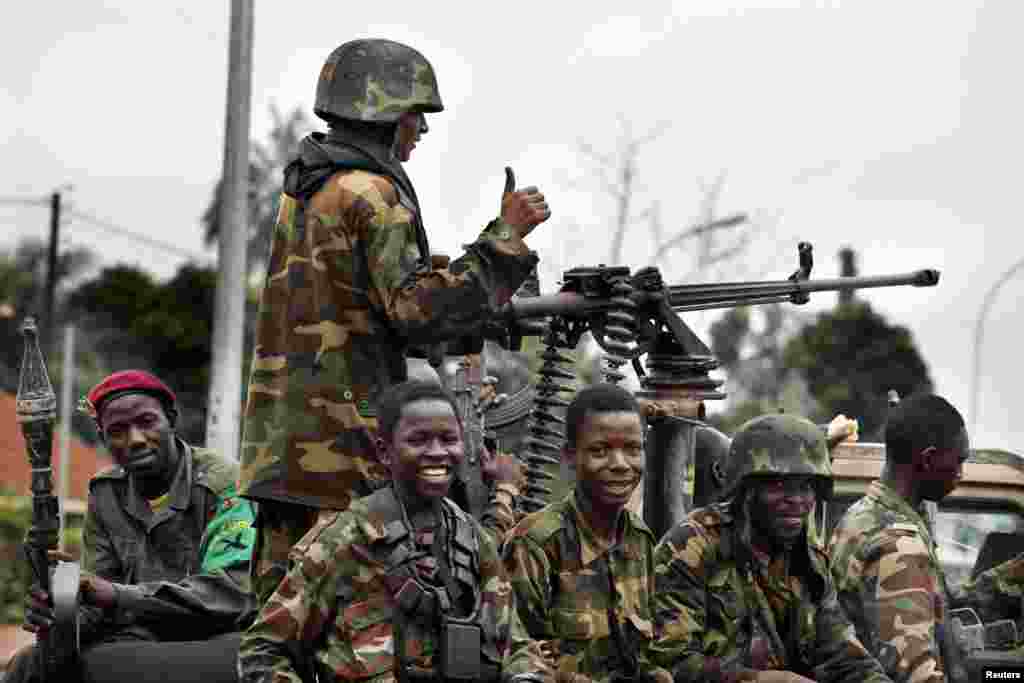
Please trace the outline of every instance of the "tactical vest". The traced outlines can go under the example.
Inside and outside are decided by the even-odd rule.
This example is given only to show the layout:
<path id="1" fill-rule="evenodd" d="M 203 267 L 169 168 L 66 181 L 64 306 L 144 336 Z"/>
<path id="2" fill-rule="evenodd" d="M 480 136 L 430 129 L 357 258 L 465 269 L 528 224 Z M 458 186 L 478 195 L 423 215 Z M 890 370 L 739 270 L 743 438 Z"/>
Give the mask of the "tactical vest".
<path id="1" fill-rule="evenodd" d="M 476 530 L 469 516 L 449 500 L 444 499 L 439 506 L 440 522 L 434 532 L 432 548 L 428 551 L 418 547 L 393 490 L 389 488 L 364 499 L 372 518 L 381 521 L 385 537 L 375 545 L 381 549 L 374 554 L 387 566 L 385 583 L 395 600 L 394 651 L 398 681 L 432 680 L 439 681 L 497 681 L 500 676 L 500 656 L 497 649 L 498 633 L 492 614 L 487 619 L 482 608 L 480 585 L 479 544 Z M 437 651 L 432 672 L 411 666 L 405 655 L 405 630 L 410 622 L 437 634 Z M 443 585 L 437 585 L 418 574 L 417 561 L 433 555 Z"/>

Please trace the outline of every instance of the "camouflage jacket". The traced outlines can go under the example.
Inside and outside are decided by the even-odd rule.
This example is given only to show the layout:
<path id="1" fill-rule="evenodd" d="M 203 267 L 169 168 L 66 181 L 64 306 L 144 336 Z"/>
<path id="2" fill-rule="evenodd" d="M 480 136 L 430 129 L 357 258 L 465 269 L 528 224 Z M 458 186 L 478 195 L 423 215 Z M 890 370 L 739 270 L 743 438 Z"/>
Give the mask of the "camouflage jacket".
<path id="1" fill-rule="evenodd" d="M 761 571 L 751 550 L 740 543 L 739 522 L 725 502 L 693 511 L 683 523 L 670 530 L 655 549 L 655 594 L 657 638 L 651 649 L 654 661 L 672 670 L 676 681 L 734 682 L 754 679 L 758 670 L 778 669 L 795 671 L 823 683 L 879 682 L 888 680 L 876 661 L 865 651 L 840 607 L 828 571 L 827 556 L 818 547 L 804 543 L 792 553 L 790 573 L 798 579 L 790 604 L 784 610 L 790 614 L 788 632 L 781 633 L 768 596 L 753 573 Z"/>
<path id="2" fill-rule="evenodd" d="M 976 607 L 983 618 L 1000 617 L 1008 604 L 1019 607 L 1024 576 L 1024 560 L 1017 558 L 989 570 L 949 594 L 933 535 L 925 517 L 896 492 L 880 481 L 873 481 L 866 494 L 847 511 L 834 530 L 830 543 L 832 566 L 841 603 L 853 622 L 862 641 L 875 655 L 894 681 L 946 681 L 949 663 L 944 661 L 945 617 L 948 608 L 954 606 Z"/>
<path id="3" fill-rule="evenodd" d="M 83 536 L 82 569 L 121 585 L 116 611 L 105 613 L 93 608 L 82 608 L 83 639 L 134 638 L 165 640 L 198 639 L 238 628 L 239 622 L 254 610 L 249 593 L 249 563 L 254 536 L 252 504 L 236 496 L 237 464 L 209 450 L 191 447 L 178 439 L 181 458 L 164 507 L 154 512 L 135 489 L 132 480 L 119 465 L 107 469 L 92 478 Z"/>
<path id="4" fill-rule="evenodd" d="M 411 673 L 423 675 L 435 671 L 440 636 L 434 620 L 402 612 L 395 595 L 400 588 L 389 571 L 404 553 L 410 534 L 402 520 L 391 519 L 381 508 L 394 502 L 394 493 L 390 487 L 353 502 L 348 511 L 322 514 L 310 532 L 293 548 L 291 569 L 241 640 L 239 655 L 240 680 L 244 683 L 301 683 L 299 669 L 304 665 L 295 661 L 295 642 L 306 647 L 301 656 L 312 657 L 320 681 L 366 680 L 395 681 L 396 619 L 400 619 L 406 658 Z M 468 530 L 475 550 L 467 563 L 453 563 L 452 575 L 470 571 L 460 585 L 470 588 L 478 606 L 473 621 L 482 628 L 481 663 L 493 669 L 505 664 L 520 671 L 530 644 L 514 608 L 513 595 L 493 540 L 471 517 L 446 498 L 443 504 L 446 518 L 453 520 L 455 529 L 448 528 L 449 538 Z"/>
<path id="5" fill-rule="evenodd" d="M 345 509 L 352 498 L 369 493 L 388 477 L 374 457 L 375 402 L 383 389 L 406 378 L 405 356 L 410 347 L 472 333 L 492 309 L 507 301 L 529 274 L 537 258 L 506 224 L 495 219 L 448 269 L 431 269 L 429 248 L 413 189 L 398 164 L 379 161 L 389 153 L 364 140 L 346 141 L 315 134 L 304 142 L 302 154 L 288 169 L 272 239 L 267 275 L 259 306 L 242 445 L 242 494 L 255 499 L 271 499 L 330 509 Z"/>
<path id="6" fill-rule="evenodd" d="M 639 517 L 625 509 L 620 519 L 620 542 L 610 549 L 597 538 L 584 515 L 585 503 L 574 490 L 565 498 L 525 517 L 514 528 L 504 547 L 504 563 L 516 594 L 516 606 L 526 630 L 533 639 L 544 642 L 556 657 L 554 667 L 558 672 L 583 674 L 595 681 L 609 681 L 614 674 L 654 675 L 657 669 L 648 661 L 647 650 L 653 634 L 653 552 L 655 538 Z M 617 622 L 622 643 L 618 644 L 611 616 Z M 510 673 L 526 673 L 527 668 Z"/>

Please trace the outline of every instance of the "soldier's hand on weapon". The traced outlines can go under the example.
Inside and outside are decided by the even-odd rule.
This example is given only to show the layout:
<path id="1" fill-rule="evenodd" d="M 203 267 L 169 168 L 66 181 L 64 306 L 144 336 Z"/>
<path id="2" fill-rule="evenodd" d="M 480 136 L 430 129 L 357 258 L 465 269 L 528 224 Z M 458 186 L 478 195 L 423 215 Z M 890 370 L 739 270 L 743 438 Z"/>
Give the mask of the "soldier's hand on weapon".
<path id="1" fill-rule="evenodd" d="M 80 595 L 83 603 L 104 609 L 109 609 L 116 606 L 118 597 L 116 584 L 93 574 L 82 572 L 80 580 Z"/>
<path id="2" fill-rule="evenodd" d="M 115 607 L 117 600 L 117 589 L 116 584 L 90 573 L 82 572 L 80 576 L 79 588 L 81 600 L 86 604 L 105 609 Z M 49 561 L 74 561 L 74 557 L 68 553 L 57 550 L 49 550 L 48 555 Z"/>
<path id="3" fill-rule="evenodd" d="M 515 184 L 514 175 L 510 167 L 506 167 L 506 182 L 501 204 L 501 219 L 521 238 L 525 238 L 536 226 L 550 217 L 551 213 L 545 198 L 535 185 L 519 190 L 514 189 Z"/>
<path id="4" fill-rule="evenodd" d="M 27 631 L 34 633 L 40 636 L 44 636 L 52 625 L 55 617 L 53 609 L 50 603 L 50 596 L 34 584 L 29 590 L 24 607 L 25 613 L 22 628 Z"/>
<path id="5" fill-rule="evenodd" d="M 50 596 L 34 584 L 30 589 L 24 606 L 25 612 L 25 620 L 22 626 L 24 630 L 38 634 L 45 634 L 52 625 L 54 617 Z M 58 550 L 47 550 L 48 559 L 51 563 L 61 561 L 69 562 L 75 559 L 71 554 Z"/>
<path id="6" fill-rule="evenodd" d="M 495 485 L 503 483 L 509 483 L 522 490 L 526 482 L 525 473 L 521 462 L 509 453 L 493 452 L 488 448 L 484 448 L 481 458 L 482 465 L 481 470 L 482 477 L 486 483 Z"/>

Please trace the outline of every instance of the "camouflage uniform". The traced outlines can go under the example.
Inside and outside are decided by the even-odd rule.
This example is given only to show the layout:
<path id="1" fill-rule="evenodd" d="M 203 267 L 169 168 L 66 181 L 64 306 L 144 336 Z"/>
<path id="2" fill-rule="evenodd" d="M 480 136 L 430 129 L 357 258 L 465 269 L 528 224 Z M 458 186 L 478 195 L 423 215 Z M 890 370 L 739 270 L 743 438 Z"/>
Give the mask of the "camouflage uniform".
<path id="1" fill-rule="evenodd" d="M 496 218 L 448 269 L 431 269 L 431 256 L 415 190 L 389 146 L 358 128 L 334 127 L 328 134 L 314 133 L 303 141 L 299 157 L 287 167 L 259 310 L 244 423 L 241 494 L 261 502 L 261 537 L 254 570 L 260 581 L 256 591 L 265 596 L 280 579 L 287 558 L 283 551 L 306 532 L 317 509 L 344 510 L 353 498 L 370 493 L 388 478 L 374 457 L 375 401 L 385 387 L 406 379 L 405 357 L 411 347 L 473 333 L 490 311 L 507 301 L 529 274 L 538 258 L 509 226 Z M 388 41 L 354 41 L 337 48 L 325 64 L 318 87 L 316 113 L 360 121 L 393 122 L 406 110 L 439 111 L 441 107 L 432 69 L 417 51 Z M 264 507 L 272 520 L 263 522 Z"/>
<path id="2" fill-rule="evenodd" d="M 925 517 L 916 510 L 899 494 L 881 481 L 873 481 L 863 498 L 849 508 L 835 529 L 830 542 L 832 569 L 841 603 L 853 622 L 862 641 L 875 655 L 895 682 L 945 681 L 948 677 L 946 615 L 951 606 L 969 606 L 977 608 L 984 619 L 999 618 L 1007 605 L 1020 605 L 1024 559 L 1018 558 L 988 570 L 949 595 L 933 535 Z"/>
<path id="3" fill-rule="evenodd" d="M 672 670 L 676 681 L 754 681 L 759 670 L 789 670 L 822 682 L 888 681 L 878 663 L 868 654 L 839 605 L 824 551 L 807 540 L 806 528 L 791 548 L 771 559 L 752 544 L 753 532 L 747 503 L 752 481 L 760 477 L 813 476 L 821 500 L 831 495 L 831 471 L 823 432 L 809 421 L 786 415 L 769 415 L 748 422 L 732 439 L 727 466 L 728 501 L 692 511 L 684 522 L 669 531 L 655 549 L 655 596 L 657 637 L 650 650 L 653 661 Z"/>
<path id="4" fill-rule="evenodd" d="M 347 511 L 321 515 L 316 525 L 292 551 L 292 568 L 241 641 L 238 672 L 243 683 L 301 683 L 295 664 L 312 660 L 320 681 L 361 680 L 396 681 L 395 654 L 401 639 L 409 676 L 414 679 L 436 675 L 439 655 L 438 612 L 450 605 L 449 614 L 464 617 L 481 628 L 481 681 L 495 677 L 503 661 L 516 670 L 530 670 L 529 642 L 514 609 L 512 591 L 501 564 L 496 544 L 468 514 L 446 498 L 441 505 L 444 531 L 411 533 L 396 508 L 398 503 L 390 487 L 354 502 Z M 409 603 L 401 595 L 413 576 L 428 590 Z M 456 595 L 439 578 L 438 555 L 446 558 Z M 295 643 L 308 646 L 301 654 L 294 653 Z M 436 556 L 425 549 L 430 547 L 445 548 Z M 436 545 L 430 533 L 444 533 Z"/>
<path id="5" fill-rule="evenodd" d="M 595 534 L 586 518 L 586 503 L 575 490 L 562 500 L 526 516 L 513 530 L 504 547 L 504 562 L 516 594 L 516 607 L 529 635 L 554 651 L 557 671 L 564 676 L 578 672 L 597 682 L 607 682 L 617 675 L 651 677 L 661 673 L 661 680 L 670 680 L 669 673 L 650 664 L 646 651 L 653 635 L 653 550 L 656 539 L 638 516 L 625 509 L 620 516 L 620 541 L 613 547 L 606 546 Z"/>

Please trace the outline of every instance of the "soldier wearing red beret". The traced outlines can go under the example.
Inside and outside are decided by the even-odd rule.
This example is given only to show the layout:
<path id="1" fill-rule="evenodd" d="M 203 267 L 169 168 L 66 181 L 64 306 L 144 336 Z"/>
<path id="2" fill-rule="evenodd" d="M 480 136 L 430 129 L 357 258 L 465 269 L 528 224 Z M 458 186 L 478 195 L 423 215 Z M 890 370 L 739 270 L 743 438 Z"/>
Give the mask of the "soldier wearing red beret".
<path id="1" fill-rule="evenodd" d="M 83 534 L 80 622 L 84 672 L 89 681 L 106 676 L 123 665 L 140 667 L 147 661 L 162 659 L 158 643 L 169 641 L 196 641 L 234 632 L 252 612 L 249 582 L 254 512 L 249 502 L 237 497 L 238 463 L 206 449 L 187 444 L 174 432 L 177 414 L 175 394 L 162 380 L 145 371 L 131 370 L 113 373 L 90 390 L 80 407 L 91 416 L 115 464 L 90 480 L 87 514 Z M 25 629 L 41 634 L 52 626 L 54 616 L 47 594 L 32 589 L 26 603 Z M 5 683 L 39 680 L 34 647 L 20 652 L 10 663 Z M 218 649 L 231 653 L 221 658 L 232 672 L 235 648 L 223 645 Z"/>

